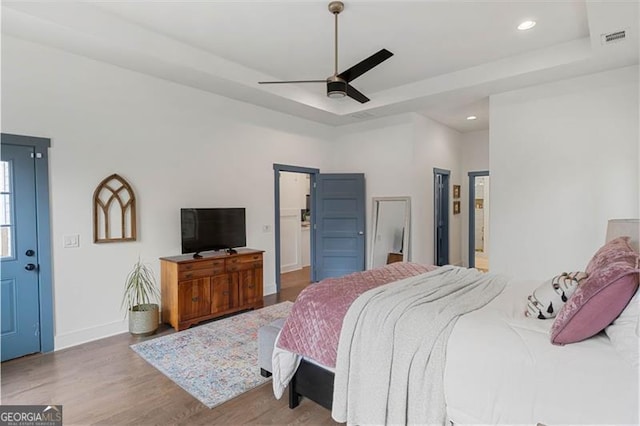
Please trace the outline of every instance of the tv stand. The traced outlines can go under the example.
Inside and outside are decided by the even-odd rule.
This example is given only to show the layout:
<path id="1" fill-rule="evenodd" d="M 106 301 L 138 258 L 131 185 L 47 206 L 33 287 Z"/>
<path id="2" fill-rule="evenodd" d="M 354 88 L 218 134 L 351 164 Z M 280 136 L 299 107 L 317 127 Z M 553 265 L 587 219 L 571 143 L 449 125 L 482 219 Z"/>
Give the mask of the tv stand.
<path id="1" fill-rule="evenodd" d="M 203 256 L 198 252 L 197 252 L 193 254 L 193 258 L 196 259 L 201 259 Z"/>
<path id="2" fill-rule="evenodd" d="M 232 254 L 236 254 L 238 253 L 237 250 L 236 250 L 232 248 L 228 248 L 227 250 L 226 248 L 226 253 L 231 255 Z"/>

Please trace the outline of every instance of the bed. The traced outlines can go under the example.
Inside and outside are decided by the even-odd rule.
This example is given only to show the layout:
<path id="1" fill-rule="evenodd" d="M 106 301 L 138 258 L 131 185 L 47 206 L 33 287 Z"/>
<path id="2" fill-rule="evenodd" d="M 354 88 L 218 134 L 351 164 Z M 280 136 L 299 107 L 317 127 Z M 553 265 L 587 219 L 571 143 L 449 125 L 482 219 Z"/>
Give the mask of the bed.
<path id="1" fill-rule="evenodd" d="M 297 300 L 276 344 L 273 357 L 274 392 L 278 398 L 289 384 L 289 403 L 293 409 L 303 395 L 332 410 L 333 419 L 352 424 L 410 423 L 461 424 L 638 424 L 638 305 L 638 255 L 623 238 L 603 246 L 587 266 L 589 280 L 578 284 L 554 318 L 542 319 L 525 316 L 528 300 L 548 283 L 508 280 L 504 277 L 456 267 L 437 268 L 407 263 L 396 264 L 317 284 Z M 417 305 L 436 311 L 431 317 L 413 316 Z M 439 291 L 431 291 L 436 281 L 455 276 L 453 287 L 437 284 Z M 390 326 L 389 317 L 403 318 Z M 391 335 L 384 334 L 385 327 L 393 330 Z M 443 323 L 433 330 L 430 324 Z M 593 333 L 593 337 L 585 338 L 585 332 Z M 327 309 L 328 302 L 338 310 Z"/>

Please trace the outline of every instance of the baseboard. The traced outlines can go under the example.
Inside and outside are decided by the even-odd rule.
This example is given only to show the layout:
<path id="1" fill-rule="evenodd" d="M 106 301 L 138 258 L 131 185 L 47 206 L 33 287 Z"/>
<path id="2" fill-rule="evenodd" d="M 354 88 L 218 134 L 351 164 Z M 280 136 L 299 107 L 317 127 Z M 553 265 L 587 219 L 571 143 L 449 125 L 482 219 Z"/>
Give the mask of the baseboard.
<path id="1" fill-rule="evenodd" d="M 279 272 L 284 273 L 291 272 L 301 270 L 302 268 L 301 264 L 291 264 L 287 265 L 282 265 L 281 267 L 281 271 Z"/>
<path id="2" fill-rule="evenodd" d="M 123 320 L 110 323 L 94 327 L 85 328 L 83 329 L 61 334 L 57 334 L 54 338 L 54 351 L 55 351 L 108 337 L 128 331 L 128 326 L 127 321 L 123 319 Z"/>
<path id="3" fill-rule="evenodd" d="M 277 293 L 276 288 L 276 284 L 274 283 L 267 285 L 264 286 L 263 291 L 263 295 L 265 296 Z"/>

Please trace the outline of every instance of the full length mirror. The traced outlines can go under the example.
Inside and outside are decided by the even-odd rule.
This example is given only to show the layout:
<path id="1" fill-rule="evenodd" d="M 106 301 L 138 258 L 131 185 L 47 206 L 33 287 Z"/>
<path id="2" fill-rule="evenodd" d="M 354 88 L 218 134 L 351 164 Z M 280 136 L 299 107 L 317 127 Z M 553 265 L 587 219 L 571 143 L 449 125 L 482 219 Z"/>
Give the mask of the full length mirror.
<path id="1" fill-rule="evenodd" d="M 370 269 L 382 266 L 394 262 L 410 260 L 409 246 L 410 224 L 410 197 L 374 197 L 372 209 L 372 222 L 371 245 L 369 260 L 369 267 Z"/>

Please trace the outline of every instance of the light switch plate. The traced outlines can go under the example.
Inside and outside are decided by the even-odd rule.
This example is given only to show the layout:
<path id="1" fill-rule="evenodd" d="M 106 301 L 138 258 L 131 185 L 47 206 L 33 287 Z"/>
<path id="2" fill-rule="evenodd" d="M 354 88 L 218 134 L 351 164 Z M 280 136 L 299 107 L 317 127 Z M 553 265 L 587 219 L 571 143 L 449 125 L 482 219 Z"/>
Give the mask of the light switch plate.
<path id="1" fill-rule="evenodd" d="M 69 235 L 64 235 L 63 238 L 63 247 L 66 248 L 78 248 L 79 246 L 79 234 L 73 234 Z"/>

